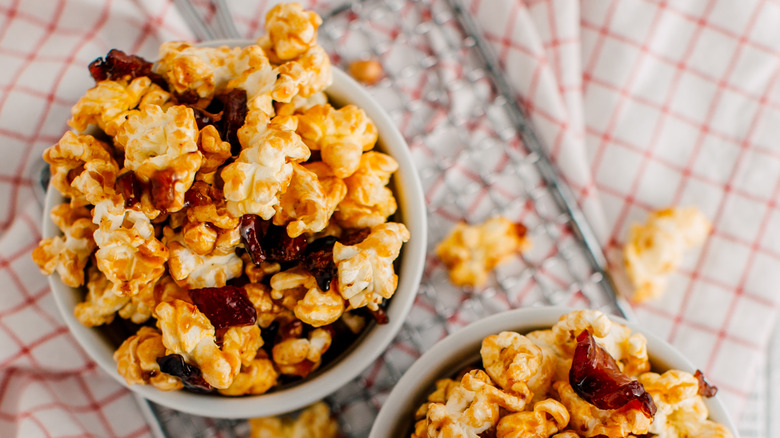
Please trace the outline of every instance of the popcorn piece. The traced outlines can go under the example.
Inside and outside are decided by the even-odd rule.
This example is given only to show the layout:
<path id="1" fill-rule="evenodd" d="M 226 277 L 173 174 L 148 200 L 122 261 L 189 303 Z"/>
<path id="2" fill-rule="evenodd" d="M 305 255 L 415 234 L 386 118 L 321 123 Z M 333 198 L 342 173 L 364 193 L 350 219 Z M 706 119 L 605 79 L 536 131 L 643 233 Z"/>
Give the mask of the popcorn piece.
<path id="1" fill-rule="evenodd" d="M 369 236 L 356 245 L 346 246 L 336 242 L 333 248 L 333 259 L 337 267 L 339 291 L 343 298 L 348 300 L 351 308 L 367 307 L 372 310 L 377 310 L 382 300 L 391 298 L 396 289 L 398 278 L 394 272 L 392 263 L 398 257 L 402 244 L 410 238 L 409 232 L 403 224 L 397 223 L 383 223 L 372 228 Z"/>
<path id="2" fill-rule="evenodd" d="M 45 161 L 51 165 L 51 183 L 63 196 L 71 198 L 71 203 L 74 207 L 97 203 L 106 193 L 113 193 L 113 188 L 119 169 L 111 154 L 110 146 L 96 139 L 90 135 L 78 135 L 68 130 L 57 143 L 44 151 L 43 157 Z"/>
<path id="3" fill-rule="evenodd" d="M 219 233 L 200 224 L 194 224 L 190 223 L 177 232 L 168 227 L 163 230 L 164 236 L 163 240 L 170 253 L 168 268 L 170 275 L 178 284 L 192 289 L 222 287 L 226 285 L 227 281 L 241 275 L 243 267 L 243 261 L 235 254 L 235 247 L 239 244 L 239 239 L 231 238 L 226 247 L 218 248 L 217 243 L 220 234 L 230 233 L 230 229 Z"/>
<path id="4" fill-rule="evenodd" d="M 259 112 L 249 112 L 244 126 L 237 132 L 243 149 L 236 161 L 224 167 L 221 173 L 224 184 L 224 195 L 227 201 L 227 209 L 235 218 L 247 214 L 256 214 L 267 220 L 275 214 L 274 208 L 279 202 L 279 196 L 286 190 L 292 176 L 293 164 L 308 159 L 310 152 L 294 131 L 295 120 L 288 117 L 277 117 L 271 120 L 265 115 Z"/>
<path id="5" fill-rule="evenodd" d="M 113 289 L 113 284 L 95 267 L 90 267 L 88 274 L 87 288 L 88 292 L 85 298 L 85 301 L 77 304 L 74 309 L 74 315 L 84 325 L 90 327 L 111 323 L 115 316 L 116 312 L 126 306 L 130 301 L 130 297 L 117 293 Z"/>
<path id="6" fill-rule="evenodd" d="M 171 302 L 175 300 L 180 300 L 192 304 L 192 301 L 188 289 L 179 286 L 170 276 L 166 274 L 161 277 L 155 285 L 154 292 L 155 305 L 164 302 Z"/>
<path id="7" fill-rule="evenodd" d="M 225 141 L 221 138 L 219 133 L 214 125 L 207 125 L 198 132 L 197 142 L 198 148 L 203 156 L 203 160 L 199 170 L 199 174 L 209 174 L 215 172 L 227 159 L 231 157 L 231 146 L 229 142 Z"/>
<path id="8" fill-rule="evenodd" d="M 646 346 L 647 341 L 641 333 L 632 333 L 628 327 L 614 322 L 601 312 L 593 310 L 580 310 L 571 312 L 563 316 L 551 329 L 562 357 L 572 358 L 577 343 L 576 336 L 584 330 L 590 331 L 596 341 L 615 359 L 622 372 L 630 376 L 636 376 L 651 369 Z"/>
<path id="9" fill-rule="evenodd" d="M 271 93 L 273 100 L 281 102 L 289 102 L 297 95 L 308 97 L 325 89 L 332 84 L 332 69 L 329 57 L 323 48 L 317 45 L 312 47 L 305 53 L 297 59 L 285 62 L 276 68 L 278 76 Z"/>
<path id="10" fill-rule="evenodd" d="M 275 369 L 271 360 L 267 358 L 263 352 L 264 357 L 258 357 L 251 361 L 250 364 L 243 366 L 239 374 L 234 378 L 233 382 L 229 388 L 219 390 L 220 394 L 232 396 L 263 394 L 277 384 L 279 374 Z"/>
<path id="11" fill-rule="evenodd" d="M 323 230 L 329 222 L 330 218 L 337 206 L 346 194 L 346 186 L 342 180 L 334 176 L 326 164 L 315 162 L 305 166 L 293 163 L 293 174 L 287 190 L 281 197 L 279 203 L 276 207 L 276 213 L 273 219 L 275 225 L 287 225 L 287 234 L 294 238 L 304 233 L 315 233 Z"/>
<path id="12" fill-rule="evenodd" d="M 262 328 L 266 328 L 276 321 L 283 325 L 287 324 L 295 319 L 293 312 L 271 298 L 271 291 L 269 287 L 260 283 L 250 283 L 244 286 L 245 292 L 257 311 L 257 324 Z"/>
<path id="13" fill-rule="evenodd" d="M 496 335 L 487 336 L 483 341 L 480 351 L 486 373 L 502 388 L 518 396 L 524 400 L 530 400 L 533 396 L 528 386 L 529 380 L 542 370 L 543 357 L 541 349 L 526 337 L 517 333 L 504 331 Z"/>
<path id="14" fill-rule="evenodd" d="M 137 333 L 124 341 L 112 356 L 117 363 L 117 372 L 124 377 L 128 384 L 150 384 L 158 389 L 166 391 L 181 389 L 183 385 L 178 378 L 162 372 L 157 362 L 157 358 L 165 356 L 166 352 L 160 332 L 150 327 L 141 327 Z"/>
<path id="15" fill-rule="evenodd" d="M 275 5 L 266 15 L 266 22 L 265 27 L 268 34 L 257 41 L 258 45 L 265 47 L 274 54 L 276 58 L 282 61 L 290 60 L 299 57 L 316 44 L 318 27 L 323 23 L 321 19 L 315 12 L 307 11 L 298 3 L 290 3 Z"/>
<path id="16" fill-rule="evenodd" d="M 249 111 L 260 111 L 270 117 L 273 113 L 273 109 L 271 93 L 276 84 L 277 78 L 277 71 L 271 64 L 261 48 L 257 46 L 249 46 L 244 48 L 241 54 L 246 67 L 241 74 L 231 79 L 227 86 L 229 90 L 238 89 L 242 89 L 246 91 L 247 97 L 247 107 Z"/>
<path id="17" fill-rule="evenodd" d="M 155 282 L 165 273 L 165 263 L 168 259 L 169 254 L 168 250 L 154 235 L 154 228 L 146 217 L 139 213 L 128 211 L 126 216 L 121 226 L 116 227 L 112 221 L 107 219 L 101 221 L 100 225 L 94 233 L 94 238 L 98 248 L 95 257 L 98 267 L 114 285 L 116 290 L 123 294 L 130 296 L 136 295 L 146 284 Z"/>
<path id="18" fill-rule="evenodd" d="M 391 176 L 398 168 L 398 163 L 390 156 L 374 151 L 370 151 L 362 154 L 358 168 L 353 174 L 344 180 L 347 186 L 347 194 L 344 199 L 339 205 L 334 217 L 341 226 L 348 228 L 369 228 L 384 222 L 396 211 L 397 204 L 392 192 L 387 186 Z"/>
<path id="19" fill-rule="evenodd" d="M 525 250 L 530 246 L 530 242 L 526 237 L 526 228 L 520 224 L 516 224 L 503 217 L 495 217 L 479 225 L 467 225 L 463 223 L 457 224 L 447 237 L 439 243 L 436 249 L 437 256 L 443 261 L 449 270 L 452 283 L 459 286 L 479 287 L 485 284 L 488 272 L 514 254 Z"/>
<path id="20" fill-rule="evenodd" d="M 553 383 L 553 389 L 557 394 L 557 399 L 568 409 L 570 416 L 569 427 L 585 437 L 595 437 L 600 435 L 609 436 L 615 436 L 642 435 L 648 433 L 652 418 L 647 418 L 640 409 L 634 408 L 629 404 L 620 409 L 602 410 L 580 398 L 575 392 L 567 380 L 563 380 Z"/>
<path id="21" fill-rule="evenodd" d="M 301 377 L 305 377 L 319 366 L 321 362 L 322 356 L 330 346 L 332 341 L 331 333 L 328 329 L 318 328 L 309 333 L 308 338 L 302 338 L 290 337 L 282 340 L 274 345 L 272 352 L 273 361 L 280 373 L 287 375 L 296 375 Z"/>
<path id="22" fill-rule="evenodd" d="M 157 208 L 171 212 L 180 211 L 184 206 L 184 195 L 191 186 L 202 161 L 202 155 L 198 149 L 196 140 L 198 132 L 192 108 L 181 105 L 173 106 L 165 110 L 156 105 L 145 105 L 138 113 L 130 115 L 115 137 L 116 142 L 124 146 L 125 152 L 125 168 L 133 170 L 142 183 L 151 182 L 152 201 Z"/>
<path id="23" fill-rule="evenodd" d="M 163 107 L 170 99 L 170 94 L 163 90 L 157 85 L 152 83 L 150 77 L 142 76 L 134 79 L 130 82 L 105 80 L 99 82 L 82 97 L 72 109 L 72 117 L 68 123 L 74 129 L 80 132 L 85 131 L 89 125 L 96 125 L 109 136 L 115 136 L 133 109 L 143 104 L 155 104 Z"/>
<path id="24" fill-rule="evenodd" d="M 251 431 L 251 438 L 336 438 L 342 435 L 337 421 L 333 418 L 327 405 L 323 402 L 318 402 L 304 409 L 297 418 L 285 417 L 275 417 L 253 418 L 249 420 Z"/>
<path id="25" fill-rule="evenodd" d="M 496 431 L 496 438 L 550 437 L 565 428 L 568 424 L 570 418 L 569 413 L 561 403 L 553 399 L 546 399 L 535 404 L 532 411 L 528 411 L 513 413 L 502 417 L 498 423 Z"/>
<path id="26" fill-rule="evenodd" d="M 260 327 L 254 324 L 240 327 L 235 326 L 229 327 L 223 336 L 222 347 L 223 351 L 232 353 L 239 357 L 243 366 L 247 367 L 251 365 L 259 349 L 263 344 Z"/>
<path id="27" fill-rule="evenodd" d="M 343 298 L 332 288 L 327 291 L 320 290 L 315 277 L 302 269 L 297 268 L 275 274 L 271 279 L 270 283 L 272 288 L 271 297 L 292 296 L 295 304 L 292 309 L 296 317 L 305 323 L 315 327 L 321 327 L 335 322 L 342 316 L 345 307 Z"/>
<path id="28" fill-rule="evenodd" d="M 321 91 L 315 93 L 310 96 L 305 97 L 298 95 L 294 96 L 290 102 L 275 102 L 274 106 L 277 115 L 283 115 L 288 116 L 300 114 L 316 105 L 323 105 L 328 103 L 327 95 Z"/>
<path id="29" fill-rule="evenodd" d="M 724 426 L 707 419 L 708 411 L 700 395 L 698 395 L 699 383 L 694 375 L 680 370 L 670 370 L 660 374 L 648 372 L 641 375 L 639 379 L 647 392 L 651 394 L 658 409 L 649 431 L 660 436 L 698 436 L 730 438 L 732 436 L 729 430 Z"/>
<path id="30" fill-rule="evenodd" d="M 419 427 L 420 431 L 425 430 L 426 434 L 412 435 L 444 438 L 457 436 L 474 437 L 494 427 L 499 419 L 499 408 L 503 408 L 513 412 L 523 409 L 525 402 L 521 399 L 497 389 L 486 373 L 480 370 L 472 370 L 463 377 L 460 385 L 452 387 L 447 395 L 445 403 L 430 403 L 427 409 L 425 421 L 425 428 Z"/>
<path id="31" fill-rule="evenodd" d="M 333 169 L 333 173 L 340 178 L 345 178 L 353 174 L 360 164 L 362 153 L 373 148 L 378 138 L 376 127 L 363 110 L 353 105 L 348 105 L 337 110 L 328 104 L 311 107 L 298 116 L 298 127 L 297 131 L 308 147 L 313 150 L 321 150 L 322 161 L 327 164 Z"/>
<path id="32" fill-rule="evenodd" d="M 224 389 L 229 387 L 241 368 L 241 356 L 235 352 L 220 350 L 216 343 L 215 331 L 214 327 L 205 315 L 199 311 L 195 305 L 179 300 L 175 300 L 171 302 L 160 302 L 155 309 L 155 315 L 158 321 L 158 326 L 162 334 L 162 341 L 166 349 L 166 354 L 180 354 L 186 362 L 193 364 L 199 368 L 205 381 L 215 388 Z"/>
<path id="33" fill-rule="evenodd" d="M 64 235 L 45 239 L 33 250 L 32 255 L 34 261 L 45 275 L 50 275 L 56 271 L 60 276 L 61 280 L 68 286 L 77 287 L 84 284 L 84 270 L 91 254 L 96 245 L 92 235 L 96 228 L 92 222 L 88 210 L 83 207 L 72 207 L 68 204 L 63 204 L 53 207 L 50 213 L 53 221 Z"/>
<path id="34" fill-rule="evenodd" d="M 679 267 L 685 250 L 700 245 L 711 231 L 711 224 L 695 206 L 688 208 L 671 208 L 651 213 L 644 225 L 634 224 L 631 229 L 624 250 L 624 260 L 629 278 L 634 287 L 633 299 L 638 302 L 659 297 L 665 290 L 669 275 Z"/>
<path id="35" fill-rule="evenodd" d="M 196 181 L 189 190 L 186 195 L 188 206 L 186 213 L 188 220 L 192 222 L 208 223 L 221 229 L 234 229 L 240 224 L 240 218 L 232 216 L 227 209 L 227 204 L 222 191 L 212 185 L 206 183 L 201 181 Z"/>
<path id="36" fill-rule="evenodd" d="M 252 59 L 258 51 L 256 47 L 238 48 L 231 48 L 224 46 L 215 48 L 209 47 L 197 47 L 187 42 L 166 42 L 161 45 L 159 53 L 159 59 L 154 65 L 154 71 L 162 76 L 174 92 L 180 95 L 193 95 L 205 100 L 210 101 L 212 97 L 225 91 L 230 80 L 242 74 L 249 66 Z"/>

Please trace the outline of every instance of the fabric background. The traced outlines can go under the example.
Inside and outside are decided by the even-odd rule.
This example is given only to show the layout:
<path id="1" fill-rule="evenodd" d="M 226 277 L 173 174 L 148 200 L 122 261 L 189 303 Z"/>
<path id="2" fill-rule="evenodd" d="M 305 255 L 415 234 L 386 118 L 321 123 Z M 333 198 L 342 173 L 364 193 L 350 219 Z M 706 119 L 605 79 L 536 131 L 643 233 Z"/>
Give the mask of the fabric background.
<path id="1" fill-rule="evenodd" d="M 780 303 L 776 287 L 780 279 L 780 218 L 776 201 L 780 192 L 780 93 L 777 82 L 780 71 L 780 3 L 776 0 L 711 1 L 589 0 L 467 0 L 463 2 L 483 30 L 514 89 L 530 113 L 538 133 L 575 193 L 604 247 L 616 276 L 620 278 L 620 251 L 630 223 L 643 221 L 649 211 L 673 205 L 697 205 L 713 222 L 714 230 L 703 246 L 689 252 L 662 299 L 634 307 L 640 322 L 684 352 L 718 387 L 734 419 L 738 421 L 766 352 Z M 46 282 L 29 256 L 40 238 L 41 209 L 34 196 L 38 157 L 64 133 L 72 104 L 93 84 L 85 66 L 114 47 L 155 60 L 159 43 L 173 39 L 195 39 L 170 1 L 0 0 L 0 205 L 0 357 L 0 428 L 7 437 L 51 436 L 148 437 L 149 431 L 130 393 L 101 372 L 76 343 L 61 320 Z M 265 13 L 275 2 L 257 0 L 229 2 L 240 34 L 250 38 L 261 34 Z M 301 1 L 307 6 L 323 13 L 343 1 Z"/>

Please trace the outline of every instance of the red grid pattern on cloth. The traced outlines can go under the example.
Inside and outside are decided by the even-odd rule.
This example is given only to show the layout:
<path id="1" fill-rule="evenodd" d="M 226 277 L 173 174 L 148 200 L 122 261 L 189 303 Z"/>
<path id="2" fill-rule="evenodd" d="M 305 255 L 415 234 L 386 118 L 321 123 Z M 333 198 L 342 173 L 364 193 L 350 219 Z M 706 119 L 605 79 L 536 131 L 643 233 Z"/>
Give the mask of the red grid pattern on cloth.
<path id="1" fill-rule="evenodd" d="M 558 0 L 495 2 L 472 0 L 465 3 L 483 29 L 556 163 L 576 192 L 590 222 L 603 241 L 614 269 L 620 270 L 620 250 L 630 222 L 642 221 L 650 210 L 676 204 L 699 206 L 714 222 L 714 233 L 703 247 L 690 253 L 662 299 L 635 308 L 642 323 L 677 346 L 719 386 L 733 415 L 737 416 L 752 383 L 752 371 L 763 358 L 780 299 L 775 292 L 780 251 L 780 218 L 775 200 L 780 192 L 780 151 L 776 145 L 780 117 L 779 52 L 773 48 L 780 35 L 780 5 L 777 1 L 691 2 L 684 6 L 662 1 L 630 0 L 605 2 Z M 8 284 L 0 304 L 0 427 L 12 436 L 145 436 L 149 433 L 128 392 L 102 374 L 77 346 L 58 316 L 44 279 L 28 257 L 39 238 L 39 208 L 34 201 L 32 168 L 39 154 L 62 135 L 71 106 L 91 84 L 85 65 L 114 46 L 153 59 L 160 41 L 192 38 L 170 2 L 141 1 L 136 3 L 58 0 L 43 7 L 32 2 L 0 1 L 0 130 L 4 159 L 0 164 L 0 231 L 0 278 Z M 257 35 L 271 2 L 259 1 L 234 14 L 239 31 L 246 36 Z M 302 2 L 324 12 L 334 4 L 324 1 Z M 413 357 L 415 353 L 401 343 L 393 347 Z M 419 300 L 415 312 L 434 312 Z M 428 273 L 437 263 L 429 259 Z M 421 90 L 426 84 L 409 84 Z"/>

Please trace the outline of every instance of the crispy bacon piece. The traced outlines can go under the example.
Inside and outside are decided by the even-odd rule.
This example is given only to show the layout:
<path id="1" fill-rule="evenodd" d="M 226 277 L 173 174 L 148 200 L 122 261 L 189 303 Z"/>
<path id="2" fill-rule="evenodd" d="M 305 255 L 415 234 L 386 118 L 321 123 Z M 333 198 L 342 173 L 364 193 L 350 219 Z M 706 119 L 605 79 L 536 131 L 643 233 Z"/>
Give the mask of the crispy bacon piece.
<path id="1" fill-rule="evenodd" d="M 254 324 L 257 318 L 257 311 L 242 288 L 230 285 L 218 288 L 206 288 L 189 290 L 189 295 L 193 302 L 214 326 L 217 331 L 232 326 L 242 326 Z"/>
<path id="2" fill-rule="evenodd" d="M 284 227 L 274 225 L 256 215 L 245 215 L 241 217 L 240 233 L 246 249 L 254 263 L 258 264 L 264 261 L 291 262 L 300 260 L 307 246 L 306 236 L 302 235 L 295 238 L 289 237 Z"/>
<path id="3" fill-rule="evenodd" d="M 303 257 L 302 266 L 314 276 L 321 291 L 326 291 L 330 290 L 332 281 L 337 275 L 337 268 L 333 258 L 333 248 L 337 238 L 331 236 L 327 236 L 316 240 L 309 244 L 306 253 Z"/>
<path id="4" fill-rule="evenodd" d="M 231 144 L 231 152 L 234 156 L 239 154 L 242 148 L 237 136 L 237 132 L 244 124 L 248 110 L 247 105 L 247 94 L 245 90 L 237 88 L 220 97 L 224 104 L 224 109 L 218 124 L 219 124 L 221 138 Z"/>
<path id="5" fill-rule="evenodd" d="M 179 378 L 182 382 L 186 389 L 196 392 L 201 392 L 205 393 L 213 391 L 213 388 L 207 383 L 203 377 L 200 369 L 187 363 L 181 355 L 177 354 L 170 354 L 156 359 L 161 371 Z"/>
<path id="6" fill-rule="evenodd" d="M 156 84 L 167 90 L 168 86 L 162 77 L 152 72 L 152 63 L 136 55 L 129 55 L 122 51 L 117 49 L 111 49 L 104 58 L 98 58 L 91 62 L 88 67 L 91 75 L 96 82 L 107 80 L 118 80 L 129 76 L 131 80 L 138 77 L 147 76 Z"/>
<path id="7" fill-rule="evenodd" d="M 694 375 L 698 382 L 698 389 L 697 394 L 704 397 L 712 397 L 716 395 L 718 391 L 717 387 L 712 385 L 707 382 L 702 372 L 697 369 Z"/>
<path id="8" fill-rule="evenodd" d="M 653 418 L 656 411 L 656 405 L 650 395 L 639 382 L 622 373 L 613 357 L 609 353 L 596 343 L 594 338 L 588 330 L 583 330 L 577 337 L 577 342 L 569 375 L 570 384 L 576 393 L 586 401 L 601 409 L 618 409 L 626 406 L 638 409 L 648 418 Z"/>

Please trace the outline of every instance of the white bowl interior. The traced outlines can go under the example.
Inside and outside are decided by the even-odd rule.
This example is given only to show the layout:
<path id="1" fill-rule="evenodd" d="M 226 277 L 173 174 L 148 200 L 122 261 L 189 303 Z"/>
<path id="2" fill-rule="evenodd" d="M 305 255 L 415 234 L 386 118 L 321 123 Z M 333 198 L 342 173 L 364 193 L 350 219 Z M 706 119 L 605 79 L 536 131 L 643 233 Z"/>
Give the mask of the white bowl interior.
<path id="1" fill-rule="evenodd" d="M 363 109 L 376 125 L 379 136 L 377 148 L 393 156 L 399 162 L 399 169 L 391 180 L 399 207 L 397 215 L 410 231 L 411 239 L 403 245 L 398 271 L 399 281 L 397 289 L 386 310 L 389 322 L 383 325 L 375 325 L 333 363 L 325 365 L 324 369 L 303 382 L 262 395 L 237 397 L 197 394 L 181 390 L 165 392 L 150 386 L 128 385 L 118 373 L 113 359 L 114 347 L 99 328 L 90 328 L 81 324 L 72 313 L 75 305 L 83 299 L 83 291 L 64 285 L 57 274 L 48 276 L 56 303 L 71 332 L 83 348 L 102 368 L 119 382 L 144 397 L 159 404 L 196 415 L 224 418 L 242 418 L 279 414 L 293 411 L 323 398 L 342 387 L 370 365 L 385 349 L 398 332 L 415 299 L 424 268 L 427 226 L 422 188 L 406 143 L 385 112 L 360 85 L 345 73 L 334 68 L 332 85 L 325 92 L 337 104 L 351 103 Z M 49 216 L 51 208 L 63 202 L 63 198 L 57 190 L 50 187 L 47 194 L 43 220 L 43 237 L 51 237 L 61 234 Z M 245 41 L 210 42 L 211 46 L 223 44 L 237 46 L 252 43 Z"/>
<path id="2" fill-rule="evenodd" d="M 409 436 L 413 425 L 415 412 L 435 387 L 434 383 L 438 379 L 454 375 L 466 366 L 474 363 L 479 357 L 479 350 L 483 338 L 504 330 L 510 330 L 525 333 L 538 329 L 545 329 L 551 327 L 563 315 L 575 309 L 558 307 L 532 307 L 512 310 L 493 315 L 469 325 L 443 339 L 417 359 L 395 386 L 384 403 L 372 428 L 368 438 L 392 438 Z M 658 370 L 673 369 L 683 370 L 693 373 L 696 369 L 682 354 L 660 338 L 634 324 L 613 316 L 612 318 L 628 326 L 633 332 L 641 332 L 647 339 L 647 346 L 653 368 Z M 705 400 L 711 418 L 729 428 L 734 436 L 738 437 L 737 430 L 720 400 L 716 396 Z"/>

